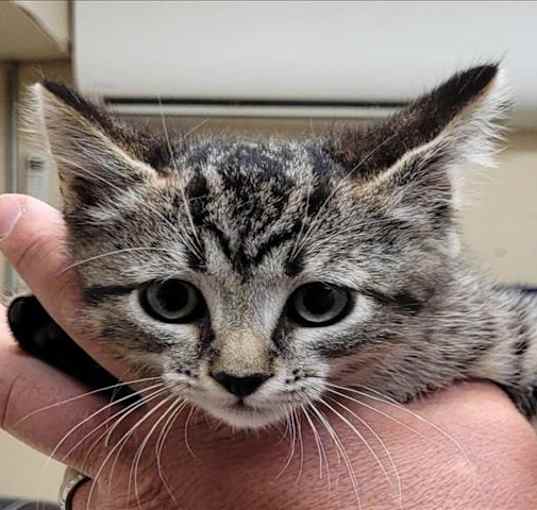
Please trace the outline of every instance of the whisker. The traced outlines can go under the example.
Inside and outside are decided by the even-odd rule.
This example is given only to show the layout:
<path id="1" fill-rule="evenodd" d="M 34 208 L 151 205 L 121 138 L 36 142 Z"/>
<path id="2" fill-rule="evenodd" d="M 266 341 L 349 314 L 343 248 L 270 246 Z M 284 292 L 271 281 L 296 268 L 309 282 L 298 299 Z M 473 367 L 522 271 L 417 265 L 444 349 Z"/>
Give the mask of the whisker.
<path id="1" fill-rule="evenodd" d="M 385 412 L 362 401 L 356 399 L 350 396 L 336 391 L 332 389 L 328 389 L 328 391 L 341 397 L 345 398 L 362 406 L 370 410 L 403 427 L 412 432 L 425 441 L 429 440 L 426 436 L 414 428 L 407 424 L 390 415 Z M 352 391 L 351 389 L 334 385 L 327 383 L 327 386 L 340 388 L 341 390 Z M 388 403 L 381 400 L 379 402 Z"/>
<path id="2" fill-rule="evenodd" d="M 312 431 L 316 445 L 318 453 L 319 459 L 319 478 L 322 479 L 323 477 L 323 456 L 326 456 L 326 452 L 324 452 L 324 446 L 323 448 L 320 436 L 306 408 L 302 404 L 301 409 Z M 330 481 L 328 461 L 326 459 L 326 464 L 329 490 L 330 488 Z"/>
<path id="3" fill-rule="evenodd" d="M 390 484 L 395 487 L 399 507 L 402 509 L 402 486 L 400 477 L 396 466 L 392 456 L 384 442 L 369 424 L 355 413 L 336 399 L 330 397 L 326 397 L 331 401 L 338 405 L 350 414 L 367 428 L 381 446 L 386 455 L 395 474 L 396 482 L 394 485 L 383 463 L 374 450 L 369 444 L 366 439 L 349 420 L 346 419 L 338 412 L 335 409 L 331 408 L 334 413 L 356 434 L 359 439 L 366 447 L 371 454 L 382 471 L 384 475 Z"/>
<path id="4" fill-rule="evenodd" d="M 475 470 L 475 467 L 473 463 L 469 458 L 459 441 L 450 434 L 434 423 L 398 403 L 384 398 L 374 396 L 363 391 L 360 391 L 350 387 L 343 387 L 329 383 L 328 385 L 335 388 L 348 391 L 352 393 L 360 395 L 375 401 L 378 401 L 388 406 L 408 414 L 420 422 L 424 423 L 429 426 L 441 435 L 457 448 L 457 450 L 463 457 L 468 466 Z M 431 441 L 431 440 L 402 422 L 397 422 L 416 433 L 427 441 Z M 387 415 L 391 420 L 396 421 L 393 417 Z M 379 409 L 373 408 L 374 411 L 379 412 Z M 365 405 L 361 402 L 357 402 L 361 405 Z"/>
<path id="5" fill-rule="evenodd" d="M 60 160 L 63 160 L 69 164 L 69 165 L 74 166 L 79 170 L 79 172 L 73 171 L 74 175 L 78 175 L 84 178 L 88 174 L 94 178 L 102 182 L 113 189 L 114 189 L 120 194 L 124 194 L 124 189 L 116 185 L 95 173 L 90 171 L 76 163 L 72 161 L 67 160 L 64 158 L 60 158 Z M 177 231 L 177 226 L 172 223 L 164 214 L 155 207 L 148 203 L 144 203 L 145 208 L 149 207 L 156 217 L 160 218 L 162 222 L 167 224 L 175 231 Z M 184 238 L 185 244 L 188 244 L 189 240 L 188 238 Z M 195 250 L 195 245 L 190 247 Z"/>
<path id="6" fill-rule="evenodd" d="M 78 172 L 74 170 L 70 170 L 76 175 L 80 175 L 83 179 L 86 175 L 90 175 L 93 178 L 100 181 L 109 187 L 117 191 L 120 196 L 124 194 L 125 190 L 94 172 L 92 172 L 73 161 L 68 160 L 57 156 L 59 160 L 64 161 L 68 164 L 77 168 Z M 143 207 L 149 207 L 152 213 L 164 223 L 170 226 L 174 232 L 178 232 L 177 225 L 175 225 L 160 211 L 157 208 L 146 202 Z M 164 116 L 162 115 L 164 131 L 168 145 L 172 161 L 178 175 L 179 175 L 168 134 Z M 189 246 L 192 251 L 200 256 L 200 252 L 197 246 L 193 243 L 192 243 L 188 235 L 183 238 L 184 243 Z M 184 188 L 182 191 L 183 200 L 187 209 L 187 215 L 191 218 L 191 214 L 185 197 Z M 194 235 L 199 245 L 200 242 L 195 230 L 193 230 Z M 194 225 L 191 219 L 191 225 Z"/>
<path id="7" fill-rule="evenodd" d="M 284 465 L 275 478 L 276 480 L 280 478 L 289 466 L 294 456 L 296 448 L 296 433 L 294 421 L 292 419 L 292 414 L 288 414 L 286 417 L 286 424 L 288 428 L 290 436 L 289 435 L 290 443 L 290 451 L 287 457 L 286 461 Z"/>
<path id="8" fill-rule="evenodd" d="M 55 158 L 58 163 L 63 163 L 71 167 L 69 172 L 74 175 L 82 177 L 82 179 L 87 178 L 88 175 L 93 179 L 97 180 L 121 193 L 125 191 L 118 186 L 97 173 L 93 172 L 84 166 L 72 160 L 62 156 L 58 154 L 55 154 Z M 89 154 L 87 159 L 92 159 L 93 154 Z"/>
<path id="9" fill-rule="evenodd" d="M 296 480 L 297 484 L 300 480 L 303 472 L 304 458 L 304 448 L 302 432 L 302 426 L 298 416 L 293 409 L 292 414 L 297 424 L 298 437 L 299 441 L 300 460 L 299 467 L 299 471 Z"/>
<path id="10" fill-rule="evenodd" d="M 197 124 L 184 134 L 182 135 L 183 139 L 187 139 L 189 137 L 195 132 L 208 123 L 210 119 L 206 118 Z"/>
<path id="11" fill-rule="evenodd" d="M 155 390 L 152 394 L 144 396 L 144 398 L 139 401 L 134 402 L 125 408 L 117 412 L 98 425 L 88 433 L 73 447 L 69 451 L 64 457 L 64 460 L 68 456 L 86 440 L 94 434 L 100 429 L 105 427 L 113 421 L 116 420 L 113 426 L 113 430 L 121 422 L 139 409 L 145 406 L 150 402 L 157 399 L 162 395 L 167 392 L 167 388 Z M 107 447 L 110 441 L 109 434 L 112 432 L 106 429 L 92 444 L 88 449 L 86 453 L 83 465 L 88 462 L 93 452 L 104 438 L 105 442 L 104 446 Z"/>
<path id="12" fill-rule="evenodd" d="M 49 457 L 47 462 L 54 458 L 56 454 L 67 439 L 85 424 L 96 417 L 103 412 L 122 402 L 138 396 L 144 392 L 151 391 L 163 387 L 163 382 L 143 389 L 130 395 L 127 395 L 118 400 L 112 402 L 104 406 L 87 417 L 69 430 L 62 438 L 55 447 Z M 62 458 L 62 461 L 68 458 L 68 457 L 90 434 L 99 429 L 93 429 L 93 431 L 85 436 L 81 441 Z M 122 409 L 118 412 L 121 413 L 126 409 Z M 161 390 L 157 390 L 154 394 Z M 139 403 L 138 401 L 133 404 Z"/>
<path id="13" fill-rule="evenodd" d="M 64 268 L 59 272 L 58 271 L 57 276 L 60 276 L 68 271 L 76 268 L 88 263 L 99 259 L 108 257 L 120 254 L 125 253 L 140 251 L 162 252 L 172 254 L 174 253 L 171 249 L 150 247 L 130 247 L 111 251 L 101 254 L 99 254 L 71 264 Z"/>
<path id="14" fill-rule="evenodd" d="M 320 217 L 325 208 L 333 197 L 335 196 L 340 189 L 342 185 L 346 184 L 352 175 L 357 170 L 384 146 L 397 136 L 399 133 L 395 133 L 385 139 L 359 161 L 345 176 L 336 186 L 320 206 L 315 216 L 314 217 L 310 226 L 302 237 L 302 239 L 297 239 L 294 246 L 295 246 L 290 255 L 291 260 L 304 245 L 317 226 L 321 224 Z"/>
<path id="15" fill-rule="evenodd" d="M 129 439 L 141 425 L 163 406 L 167 403 L 168 399 L 165 399 L 151 409 L 132 426 L 122 437 L 106 456 L 95 476 L 91 485 L 87 503 L 86 510 L 90 510 L 90 505 L 92 501 L 98 481 L 108 462 L 119 448 L 118 456 L 120 454 L 123 447 Z M 110 481 L 111 482 L 111 476 Z"/>
<path id="16" fill-rule="evenodd" d="M 284 413 L 285 424 L 284 422 L 285 427 L 284 428 L 278 427 L 276 425 L 275 431 L 280 432 L 280 436 L 277 443 L 278 445 L 283 442 L 287 440 L 290 436 L 289 425 L 289 415 L 286 411 L 286 413 Z M 287 412 L 287 407 L 284 406 L 284 408 Z"/>
<path id="17" fill-rule="evenodd" d="M 193 406 L 192 406 L 188 415 L 185 422 L 184 437 L 185 445 L 187 449 L 187 450 L 192 457 L 197 459 L 198 458 L 191 447 L 189 441 L 188 430 L 190 422 L 196 409 L 198 409 Z"/>
<path id="18" fill-rule="evenodd" d="M 161 379 L 160 377 L 147 377 L 149 378 L 136 379 L 104 387 L 81 394 L 74 397 L 71 397 L 62 401 L 51 404 L 33 411 L 20 419 L 14 424 L 17 425 L 37 414 L 60 406 L 65 405 L 86 397 L 124 386 Z"/>
<path id="19" fill-rule="evenodd" d="M 332 439 L 336 447 L 336 450 L 339 451 L 343 459 L 348 474 L 350 478 L 354 494 L 358 504 L 358 509 L 361 510 L 361 500 L 359 495 L 358 486 L 355 473 L 351 462 L 336 431 L 332 427 L 329 422 L 312 402 L 309 406 L 325 428 Z"/>
<path id="20" fill-rule="evenodd" d="M 112 435 L 117 428 L 129 415 L 124 415 L 106 432 L 105 447 L 109 445 Z M 156 394 L 151 396 L 151 401 L 159 398 L 166 393 L 170 392 L 170 388 L 166 386 Z M 146 399 L 140 407 L 144 406 L 150 399 Z"/>
<path id="21" fill-rule="evenodd" d="M 112 465 L 110 472 L 109 483 L 109 491 L 111 486 L 116 466 L 121 454 L 123 447 L 121 447 L 117 453 Z M 109 436 L 111 431 L 106 431 L 95 441 L 91 448 L 90 452 L 94 450 L 99 443 L 105 436 Z M 147 399 L 144 405 L 150 401 L 155 400 L 161 397 L 164 391 L 152 397 Z M 139 406 L 130 410 L 129 414 L 136 412 L 141 406 Z M 108 446 L 110 440 L 110 436 L 106 438 L 105 446 Z M 116 422 L 112 428 L 116 428 L 120 424 Z M 119 418 L 118 417 L 118 421 L 122 421 L 127 416 Z"/>
<path id="22" fill-rule="evenodd" d="M 92 435 L 100 429 L 107 426 L 109 424 L 115 419 L 116 420 L 112 426 L 112 428 L 103 432 L 92 444 L 86 454 L 85 461 L 87 463 L 93 452 L 104 438 L 104 448 L 109 447 L 112 432 L 128 417 L 147 405 L 149 403 L 161 398 L 163 394 L 167 393 L 167 388 L 155 391 L 153 394 L 146 396 L 141 402 L 135 402 L 122 411 L 120 411 L 95 428 L 90 435 Z"/>
<path id="23" fill-rule="evenodd" d="M 182 412 L 186 407 L 188 403 L 180 398 L 177 398 L 174 409 L 167 420 L 156 443 L 155 449 L 157 464 L 157 469 L 159 477 L 168 493 L 176 505 L 178 503 L 174 495 L 164 474 L 162 466 L 162 452 L 167 438 L 175 422 Z"/>
<path id="24" fill-rule="evenodd" d="M 202 243 L 197 233 L 189 205 L 187 200 L 183 182 L 179 178 L 181 196 L 185 208 L 185 212 L 188 218 L 194 239 L 194 243 L 191 243 L 191 247 L 198 256 L 203 259 L 201 251 L 199 247 Z M 170 139 L 165 117 L 162 108 L 162 104 L 159 98 L 162 126 L 171 160 L 176 173 L 179 177 L 180 174 L 175 157 L 172 145 Z"/>
<path id="25" fill-rule="evenodd" d="M 129 487 L 128 492 L 130 495 L 131 480 L 131 476 L 134 483 L 134 491 L 137 502 L 141 506 L 138 482 L 138 474 L 139 466 L 143 452 L 153 434 L 160 424 L 167 416 L 170 411 L 174 409 L 174 405 L 176 401 L 177 397 L 172 395 L 164 401 L 167 402 L 172 401 L 170 406 L 165 410 L 152 426 L 144 439 L 138 448 L 134 457 L 129 476 Z"/>

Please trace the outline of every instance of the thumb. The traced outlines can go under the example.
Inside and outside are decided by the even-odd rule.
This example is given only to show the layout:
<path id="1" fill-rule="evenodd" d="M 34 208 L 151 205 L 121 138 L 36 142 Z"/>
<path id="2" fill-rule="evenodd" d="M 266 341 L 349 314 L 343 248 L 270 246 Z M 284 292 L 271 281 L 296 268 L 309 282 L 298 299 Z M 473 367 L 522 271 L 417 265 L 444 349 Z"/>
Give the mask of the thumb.
<path id="1" fill-rule="evenodd" d="M 104 346 L 89 336 L 87 331 L 80 331 L 79 311 L 83 308 L 80 290 L 80 284 L 76 271 L 68 271 L 71 260 L 66 249 L 67 232 L 61 213 L 47 204 L 29 196 L 12 194 L 0 196 L 0 250 L 27 284 L 45 309 L 66 332 L 74 340 L 106 369 L 123 380 L 132 378 L 118 362 L 111 359 Z"/>

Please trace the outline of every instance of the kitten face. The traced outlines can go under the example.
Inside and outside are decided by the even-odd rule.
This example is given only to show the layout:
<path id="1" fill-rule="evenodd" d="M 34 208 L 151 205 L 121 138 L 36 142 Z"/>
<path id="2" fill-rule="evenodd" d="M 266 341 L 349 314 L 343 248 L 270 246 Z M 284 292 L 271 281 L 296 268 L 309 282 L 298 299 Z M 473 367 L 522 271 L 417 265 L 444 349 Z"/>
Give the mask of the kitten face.
<path id="1" fill-rule="evenodd" d="M 451 284 L 450 271 L 457 254 L 453 167 L 472 155 L 471 144 L 488 142 L 483 127 L 497 112 L 499 96 L 492 92 L 497 75 L 496 66 L 485 66 L 460 75 L 376 129 L 313 140 L 289 141 L 253 141 L 222 139 L 160 141 L 131 132 L 67 90 L 49 83 L 37 91 L 42 126 L 46 131 L 49 150 L 62 176 L 71 251 L 83 281 L 87 308 L 84 319 L 113 351 L 141 372 L 156 374 L 174 391 L 223 421 L 238 427 L 257 427 L 270 424 L 322 397 L 331 383 L 372 384 L 388 370 L 397 370 L 397 352 L 406 351 L 420 339 L 409 337 L 434 309 L 439 290 Z"/>
<path id="2" fill-rule="evenodd" d="M 76 219 L 85 225 L 72 244 L 76 260 L 119 250 L 129 250 L 79 266 L 87 286 L 86 294 L 96 307 L 90 312 L 102 329 L 102 335 L 132 362 L 149 366 L 171 385 L 180 384 L 178 391 L 211 413 L 237 426 L 261 426 L 285 415 L 293 406 L 306 404 L 322 392 L 323 379 L 331 372 L 332 359 L 352 353 L 364 337 L 360 330 L 380 307 L 374 296 L 389 288 L 394 291 L 393 274 L 409 263 L 400 258 L 395 265 L 388 261 L 402 250 L 396 240 L 401 221 L 372 196 L 365 195 L 358 208 L 355 196 L 364 192 L 361 186 L 345 181 L 343 172 L 317 142 L 264 144 L 213 140 L 190 145 L 174 160 L 180 172 L 172 171 L 162 184 L 143 183 L 128 192 L 128 197 L 107 205 L 76 210 Z M 142 295 L 145 284 L 170 280 L 190 283 L 199 293 L 202 311 L 185 323 L 168 323 L 144 310 Z M 317 327 L 303 324 L 290 310 L 296 291 L 316 282 L 344 290 L 349 302 L 341 320 Z M 235 395 L 214 377 L 222 373 L 237 377 L 261 376 L 267 378 L 254 393 L 245 396 Z M 391 232 L 395 242 L 377 247 L 380 231 Z M 186 291 L 177 284 L 172 292 L 177 302 Z M 380 278 L 372 277 L 376 267 L 385 268 Z M 96 223 L 94 235 L 88 236 L 88 224 Z M 101 241 L 96 246 L 87 243 L 97 235 Z M 309 294 L 320 293 L 314 287 Z"/>

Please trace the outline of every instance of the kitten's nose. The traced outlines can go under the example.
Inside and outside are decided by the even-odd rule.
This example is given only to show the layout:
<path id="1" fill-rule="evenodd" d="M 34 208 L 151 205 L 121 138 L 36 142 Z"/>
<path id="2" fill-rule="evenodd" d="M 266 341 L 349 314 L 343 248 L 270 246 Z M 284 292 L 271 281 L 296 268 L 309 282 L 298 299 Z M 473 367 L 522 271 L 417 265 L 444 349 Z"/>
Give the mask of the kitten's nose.
<path id="1" fill-rule="evenodd" d="M 231 393 L 239 397 L 245 397 L 255 392 L 270 376 L 263 374 L 253 374 L 249 376 L 241 377 L 234 376 L 223 372 L 219 372 L 215 374 L 212 374 L 213 378 L 229 391 Z"/>

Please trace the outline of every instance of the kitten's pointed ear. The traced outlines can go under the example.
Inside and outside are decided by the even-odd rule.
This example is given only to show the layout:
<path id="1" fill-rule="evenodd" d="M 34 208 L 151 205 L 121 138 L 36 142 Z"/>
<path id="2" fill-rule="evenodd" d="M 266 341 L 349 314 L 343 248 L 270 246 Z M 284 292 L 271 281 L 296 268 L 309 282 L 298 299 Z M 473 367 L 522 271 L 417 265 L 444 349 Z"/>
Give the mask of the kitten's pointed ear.
<path id="1" fill-rule="evenodd" d="M 55 83 L 46 81 L 32 86 L 26 109 L 26 121 L 31 137 L 56 165 L 60 175 L 64 206 L 68 209 L 96 204 L 147 179 L 153 178 L 156 174 L 149 161 L 150 147 L 149 138 L 143 136 L 114 119 L 103 110 L 83 98 L 65 86 Z"/>
<path id="2" fill-rule="evenodd" d="M 410 157 L 422 159 L 433 158 L 437 165 L 443 157 L 448 166 L 466 161 L 492 166 L 500 131 L 494 122 L 503 116 L 510 105 L 502 71 L 496 63 L 472 68 L 456 74 L 439 86 L 381 124 L 364 132 L 346 131 L 331 143 L 330 149 L 335 158 L 348 170 L 356 176 L 366 179 L 381 175 Z"/>

